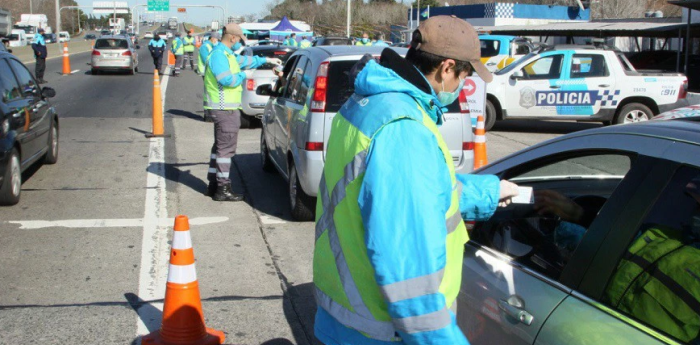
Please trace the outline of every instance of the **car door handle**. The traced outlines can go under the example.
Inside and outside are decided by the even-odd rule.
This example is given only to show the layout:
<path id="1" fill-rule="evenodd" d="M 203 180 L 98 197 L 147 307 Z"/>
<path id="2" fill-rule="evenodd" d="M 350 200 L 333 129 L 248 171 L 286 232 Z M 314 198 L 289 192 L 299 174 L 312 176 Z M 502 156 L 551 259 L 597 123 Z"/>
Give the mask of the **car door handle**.
<path id="1" fill-rule="evenodd" d="M 562 87 L 560 86 L 550 86 L 550 89 L 559 89 Z"/>
<path id="2" fill-rule="evenodd" d="M 517 320 L 525 325 L 530 326 L 534 320 L 534 317 L 528 312 L 519 308 L 504 300 L 499 300 L 498 305 L 500 310 L 501 310 L 507 315 Z"/>
<path id="3" fill-rule="evenodd" d="M 601 84 L 597 86 L 601 87 L 610 87 L 610 85 L 608 84 Z"/>

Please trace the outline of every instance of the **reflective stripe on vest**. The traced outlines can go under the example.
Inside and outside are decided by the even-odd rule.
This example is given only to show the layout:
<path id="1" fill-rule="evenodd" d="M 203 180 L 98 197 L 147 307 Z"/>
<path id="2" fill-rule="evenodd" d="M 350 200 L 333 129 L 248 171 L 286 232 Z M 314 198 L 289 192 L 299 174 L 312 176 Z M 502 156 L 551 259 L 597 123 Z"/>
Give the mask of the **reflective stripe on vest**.
<path id="1" fill-rule="evenodd" d="M 215 76 L 210 68 L 206 68 L 204 82 L 205 95 L 203 104 L 205 109 L 228 110 L 241 109 L 242 83 L 235 87 L 230 87 L 219 84 L 218 80 L 232 74 L 234 75 L 240 72 L 240 68 L 236 59 L 235 55 L 231 54 L 224 50 L 223 53 L 226 57 L 229 63 L 229 70 L 224 72 L 217 76 Z M 206 60 L 210 60 L 212 55 L 217 53 L 217 51 L 212 51 Z"/>
<path id="2" fill-rule="evenodd" d="M 353 328 L 372 338 L 385 341 L 398 341 L 396 330 L 408 333 L 425 332 L 444 328 L 452 322 L 448 307 L 455 302 L 459 289 L 463 248 L 468 237 L 459 210 L 459 197 L 462 185 L 456 180 L 451 155 L 435 124 L 423 110 L 418 107 L 423 115 L 423 123 L 435 135 L 449 168 L 453 186 L 451 204 L 445 218 L 447 233 L 447 265 L 437 272 L 379 287 L 374 278 L 374 271 L 364 250 L 342 246 L 335 220 L 340 217 L 345 238 L 352 237 L 353 232 L 364 233 L 357 202 L 350 201 L 343 203 L 348 192 L 356 196 L 362 183 L 353 183 L 362 179 L 366 168 L 367 151 L 371 141 L 339 113 L 335 116 L 332 128 L 343 132 L 346 145 L 355 145 L 360 151 L 347 159 L 340 178 L 334 183 L 330 183 L 333 187 L 329 194 L 327 179 L 328 167 L 324 168 L 318 193 L 317 222 L 315 231 L 316 247 L 314 258 L 314 279 L 317 304 L 345 326 Z M 387 311 L 386 300 L 391 303 L 441 292 L 446 296 L 446 305 L 442 310 L 418 316 L 392 320 Z M 347 153 L 337 152 L 331 137 L 327 155 L 343 160 Z M 325 267 L 334 261 L 335 270 Z M 333 288 L 335 282 L 339 282 L 339 288 Z M 360 271 L 351 271 L 351 265 Z M 350 265 L 348 258 L 352 259 L 354 264 Z M 354 211 L 358 214 L 346 214 Z"/>
<path id="3" fill-rule="evenodd" d="M 184 45 L 184 52 L 194 52 L 195 47 L 194 44 L 194 37 L 189 37 L 191 38 L 186 37 L 182 40 L 184 40 L 184 43 L 189 43 L 186 45 Z"/>

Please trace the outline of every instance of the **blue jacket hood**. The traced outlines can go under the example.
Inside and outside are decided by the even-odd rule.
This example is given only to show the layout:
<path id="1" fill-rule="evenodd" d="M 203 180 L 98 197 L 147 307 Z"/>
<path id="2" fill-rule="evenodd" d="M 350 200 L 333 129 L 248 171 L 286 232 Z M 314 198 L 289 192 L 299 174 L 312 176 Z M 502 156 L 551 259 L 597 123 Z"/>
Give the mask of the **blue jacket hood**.
<path id="1" fill-rule="evenodd" d="M 372 59 L 367 64 L 358 75 L 354 83 L 355 93 L 361 96 L 366 97 L 382 93 L 393 92 L 405 93 L 418 101 L 421 106 L 438 125 L 442 125 L 442 110 L 436 105 L 439 104 L 436 95 L 431 87 L 431 95 L 421 90 L 413 84 L 403 78 L 392 69 L 384 67 Z M 415 67 L 409 64 L 411 69 Z M 416 68 L 416 73 L 420 73 Z M 423 79 L 427 83 L 424 76 Z"/>

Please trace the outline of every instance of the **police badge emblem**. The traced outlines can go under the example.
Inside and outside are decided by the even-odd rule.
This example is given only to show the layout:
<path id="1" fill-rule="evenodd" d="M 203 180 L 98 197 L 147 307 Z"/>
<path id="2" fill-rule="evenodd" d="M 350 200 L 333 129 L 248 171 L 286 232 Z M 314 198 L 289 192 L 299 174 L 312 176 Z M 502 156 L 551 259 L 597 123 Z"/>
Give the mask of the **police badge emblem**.
<path id="1" fill-rule="evenodd" d="M 530 87 L 526 87 L 520 90 L 520 100 L 519 105 L 527 109 L 531 108 L 531 107 L 535 106 L 535 95 L 536 93 L 534 89 Z"/>

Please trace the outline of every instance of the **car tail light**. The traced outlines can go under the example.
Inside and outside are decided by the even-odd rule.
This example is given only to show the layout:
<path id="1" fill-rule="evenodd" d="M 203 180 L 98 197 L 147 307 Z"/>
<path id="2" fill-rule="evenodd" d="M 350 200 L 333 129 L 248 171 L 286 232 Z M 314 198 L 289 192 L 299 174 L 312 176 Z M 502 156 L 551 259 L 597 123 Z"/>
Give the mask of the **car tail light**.
<path id="1" fill-rule="evenodd" d="M 678 98 L 679 100 L 684 99 L 687 97 L 688 82 L 686 78 L 681 85 L 679 92 Z"/>
<path id="2" fill-rule="evenodd" d="M 462 90 L 459 94 L 458 100 L 460 108 L 460 112 L 463 114 L 470 114 L 470 111 L 468 102 L 466 94 L 466 91 Z"/>
<path id="3" fill-rule="evenodd" d="M 305 146 L 305 149 L 308 151 L 322 151 L 324 146 L 322 142 L 307 142 Z"/>
<path id="4" fill-rule="evenodd" d="M 326 98 L 328 83 L 328 74 L 329 62 L 327 61 L 320 64 L 319 68 L 315 82 L 315 89 L 312 100 L 311 105 L 311 112 L 325 112 L 326 102 Z"/>
<path id="5" fill-rule="evenodd" d="M 250 91 L 255 90 L 255 86 L 256 86 L 255 80 L 251 79 L 247 79 L 246 82 L 246 89 Z"/>
<path id="6" fill-rule="evenodd" d="M 97 56 L 101 55 L 99 51 L 95 50 L 93 50 L 92 53 L 93 56 Z"/>
<path id="7" fill-rule="evenodd" d="M 123 56 L 132 56 L 132 55 L 131 51 L 127 51 L 121 54 Z"/>
<path id="8" fill-rule="evenodd" d="M 474 142 L 463 142 L 462 149 L 463 151 L 467 151 L 474 150 Z"/>

